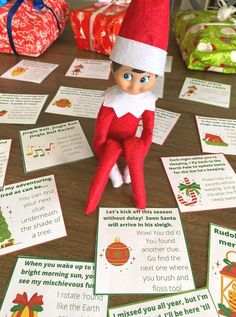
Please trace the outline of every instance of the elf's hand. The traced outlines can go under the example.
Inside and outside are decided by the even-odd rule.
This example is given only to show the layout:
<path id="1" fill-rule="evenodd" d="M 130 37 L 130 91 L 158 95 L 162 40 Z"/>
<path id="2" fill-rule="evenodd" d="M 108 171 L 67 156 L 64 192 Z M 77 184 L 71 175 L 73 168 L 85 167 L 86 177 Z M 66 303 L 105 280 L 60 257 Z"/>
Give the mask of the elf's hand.
<path id="1" fill-rule="evenodd" d="M 144 159 L 146 155 L 146 151 L 143 140 L 135 136 L 124 141 L 124 148 L 125 156 L 130 158 L 131 157 L 132 157 L 137 160 L 139 159 L 142 160 Z"/>

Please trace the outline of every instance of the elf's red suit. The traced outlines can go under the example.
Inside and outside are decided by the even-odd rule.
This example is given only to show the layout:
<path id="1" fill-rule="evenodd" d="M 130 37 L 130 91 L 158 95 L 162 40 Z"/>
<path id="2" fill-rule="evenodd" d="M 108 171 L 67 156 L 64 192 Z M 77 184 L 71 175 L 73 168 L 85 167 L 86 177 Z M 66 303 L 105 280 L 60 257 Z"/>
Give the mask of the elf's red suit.
<path id="1" fill-rule="evenodd" d="M 133 96 L 122 92 L 117 86 L 113 86 L 105 96 L 104 102 L 100 109 L 96 122 L 94 142 L 93 143 L 94 149 L 99 158 L 99 165 L 91 185 L 85 212 L 88 214 L 95 210 L 99 202 L 112 168 L 122 154 L 123 155 L 129 168 L 131 179 L 135 204 L 137 209 L 144 209 L 146 206 L 146 199 L 144 183 L 143 163 L 152 141 L 152 136 L 154 123 L 155 105 L 156 98 L 150 91 L 142 94 Z M 140 119 L 143 121 L 143 130 L 140 138 L 135 136 Z"/>

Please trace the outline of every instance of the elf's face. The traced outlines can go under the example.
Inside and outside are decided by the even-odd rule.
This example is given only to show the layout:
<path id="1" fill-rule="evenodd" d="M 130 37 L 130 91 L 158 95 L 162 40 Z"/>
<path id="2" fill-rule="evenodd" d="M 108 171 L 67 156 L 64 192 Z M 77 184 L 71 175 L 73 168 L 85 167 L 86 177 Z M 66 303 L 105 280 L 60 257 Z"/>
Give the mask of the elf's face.
<path id="1" fill-rule="evenodd" d="M 147 72 L 138 73 L 133 70 L 132 68 L 125 66 L 121 66 L 119 69 L 114 72 L 114 77 L 115 81 L 121 90 L 130 94 L 135 95 L 143 93 L 150 90 L 153 87 L 156 77 L 154 74 Z"/>

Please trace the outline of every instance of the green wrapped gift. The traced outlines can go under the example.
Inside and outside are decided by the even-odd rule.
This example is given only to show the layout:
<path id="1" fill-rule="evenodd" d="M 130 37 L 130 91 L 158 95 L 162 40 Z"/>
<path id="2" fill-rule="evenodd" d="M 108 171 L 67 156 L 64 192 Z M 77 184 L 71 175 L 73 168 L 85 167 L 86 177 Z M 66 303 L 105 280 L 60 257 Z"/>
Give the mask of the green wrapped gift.
<path id="1" fill-rule="evenodd" d="M 236 73 L 236 25 L 231 17 L 224 21 L 220 22 L 217 17 L 218 11 L 214 10 L 201 11 L 191 10 L 186 11 L 181 11 L 177 13 L 174 24 L 174 30 L 177 42 L 179 45 L 183 59 L 189 69 L 220 72 L 225 73 Z"/>

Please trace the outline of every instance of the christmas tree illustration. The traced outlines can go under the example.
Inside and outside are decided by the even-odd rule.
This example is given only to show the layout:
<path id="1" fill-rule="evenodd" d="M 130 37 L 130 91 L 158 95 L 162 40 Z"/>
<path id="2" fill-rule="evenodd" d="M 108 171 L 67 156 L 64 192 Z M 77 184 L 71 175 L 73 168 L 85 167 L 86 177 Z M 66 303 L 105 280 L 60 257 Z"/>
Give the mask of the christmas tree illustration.
<path id="1" fill-rule="evenodd" d="M 10 238 L 12 234 L 11 233 L 8 228 L 8 224 L 7 224 L 5 219 L 3 215 L 1 207 L 0 208 L 0 242 L 4 242 L 3 241 Z"/>

